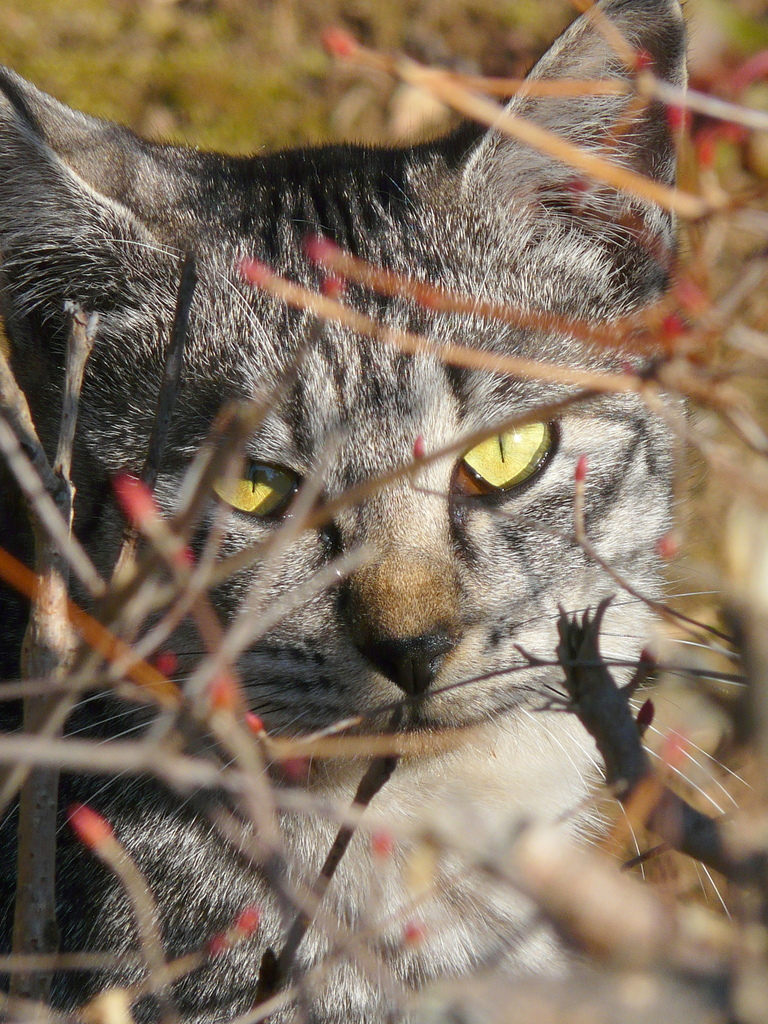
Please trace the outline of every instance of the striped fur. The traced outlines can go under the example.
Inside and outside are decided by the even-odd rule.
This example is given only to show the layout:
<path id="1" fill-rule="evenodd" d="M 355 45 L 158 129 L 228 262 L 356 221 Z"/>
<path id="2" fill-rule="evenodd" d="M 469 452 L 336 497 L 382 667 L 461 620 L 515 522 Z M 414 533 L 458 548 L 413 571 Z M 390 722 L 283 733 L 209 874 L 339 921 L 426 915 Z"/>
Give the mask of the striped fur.
<path id="1" fill-rule="evenodd" d="M 306 476 L 321 467 L 326 498 L 409 462 L 418 436 L 432 452 L 478 430 L 574 393 L 574 388 L 449 367 L 426 355 L 408 356 L 328 322 L 315 337 L 308 318 L 248 288 L 235 271 L 242 257 L 256 257 L 303 284 L 318 286 L 318 273 L 301 248 L 307 234 L 321 232 L 364 258 L 410 275 L 520 307 L 610 321 L 656 299 L 666 286 L 674 243 L 673 223 L 664 211 L 599 185 L 574 189 L 572 172 L 505 138 L 470 127 L 425 145 L 395 150 L 346 146 L 294 151 L 246 160 L 149 144 L 123 128 L 77 114 L 6 71 L 0 72 L 0 299 L 15 366 L 47 446 L 56 432 L 67 299 L 101 313 L 101 330 L 86 376 L 75 465 L 78 528 L 102 571 L 112 564 L 123 527 L 107 484 L 113 473 L 140 469 L 151 425 L 182 255 L 194 249 L 200 264 L 184 383 L 157 489 L 158 501 L 171 513 L 183 475 L 223 402 L 280 393 L 246 453 Z M 654 544 L 670 525 L 672 460 L 668 432 L 633 395 L 618 394 L 576 404 L 558 420 L 556 447 L 544 471 L 505 497 L 465 499 L 454 488 L 455 457 L 441 459 L 419 473 L 340 511 L 328 529 L 302 534 L 262 579 L 255 597 L 264 608 L 309 579 L 333 557 L 365 543 L 376 553 L 373 563 L 290 614 L 243 654 L 239 664 L 250 705 L 274 732 L 308 731 L 396 702 L 403 694 L 366 653 L 368 639 L 444 631 L 451 641 L 417 717 L 421 729 L 475 725 L 475 741 L 447 754 L 415 756 L 402 764 L 372 809 L 396 826 L 440 818 L 497 838 L 523 813 L 553 817 L 577 806 L 589 789 L 594 752 L 572 717 L 543 710 L 559 680 L 556 669 L 523 667 L 519 648 L 551 660 L 558 604 L 572 611 L 594 605 L 617 586 L 572 540 L 573 480 L 577 460 L 587 454 L 586 512 L 589 534 L 601 555 L 635 587 L 655 596 L 661 584 Z M 439 891 L 421 910 L 427 937 L 419 948 L 403 947 L 397 913 L 409 900 L 402 869 L 407 850 L 373 866 L 364 834 L 357 836 L 329 895 L 329 906 L 346 924 L 360 923 L 375 873 L 392 922 L 371 945 L 385 965 L 371 975 L 344 959 L 310 990 L 314 1016 L 324 1022 L 376 1022 L 407 1010 L 409 990 L 427 980 L 501 962 L 513 969 L 562 969 L 565 955 L 521 898 L 447 856 L 438 864 Z M 145 873 L 161 908 L 169 957 L 199 947 L 248 903 L 266 910 L 259 936 L 182 981 L 175 994 L 185 1020 L 225 1021 L 252 1004 L 261 952 L 280 943 L 280 915 L 260 873 L 214 833 L 209 798 L 181 801 L 150 780 L 103 784 L 68 778 L 62 799 L 85 798 L 106 813 Z M 444 315 L 351 287 L 345 300 L 386 323 L 436 340 L 587 368 L 616 368 L 624 357 L 588 348 L 557 330 L 527 331 L 458 314 Z M 127 948 L 133 943 L 132 913 L 118 886 L 62 833 L 60 881 L 62 949 Z M 683 25 L 677 0 L 603 0 L 602 9 L 670 82 L 684 82 Z M 582 96 L 578 101 L 518 99 L 512 108 L 598 151 L 626 101 Z M 580 18 L 536 67 L 538 78 L 628 76 L 600 34 Z M 674 148 L 662 110 L 651 103 L 612 144 L 611 157 L 669 184 L 674 180 Z M 312 878 L 333 836 L 329 822 L 288 815 L 285 842 L 297 876 Z M 623 594 L 606 617 L 606 655 L 635 659 L 649 628 L 647 609 Z M 75 727 L 113 736 L 134 724 L 126 709 L 91 700 L 77 713 Z M 277 525 L 231 513 L 226 522 L 224 553 L 266 539 Z M 349 799 L 360 769 L 328 766 L 310 784 L 329 798 Z M 247 570 L 216 591 L 217 608 L 227 621 L 247 598 L 257 570 Z M 59 981 L 55 999 L 69 1007 L 105 983 L 105 977 Z M 183 627 L 173 642 L 192 664 L 202 645 L 190 627 Z M 331 941 L 318 930 L 303 949 L 304 965 L 323 959 Z M 4 905 L 13 905 L 12 838 L 6 835 Z M 307 348 L 289 392 L 277 391 L 287 368 Z"/>

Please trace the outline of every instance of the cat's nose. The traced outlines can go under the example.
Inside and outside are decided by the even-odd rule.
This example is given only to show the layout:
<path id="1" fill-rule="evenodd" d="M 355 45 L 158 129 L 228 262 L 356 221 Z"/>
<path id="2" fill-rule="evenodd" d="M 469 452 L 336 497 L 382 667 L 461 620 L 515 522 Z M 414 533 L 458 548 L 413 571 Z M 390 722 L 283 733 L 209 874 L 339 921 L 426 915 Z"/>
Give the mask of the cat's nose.
<path id="1" fill-rule="evenodd" d="M 415 697 L 422 696 L 430 686 L 445 656 L 455 644 L 447 632 L 438 631 L 422 635 L 382 639 L 370 641 L 361 647 L 362 653 L 385 675 L 399 686 L 408 696 Z"/>

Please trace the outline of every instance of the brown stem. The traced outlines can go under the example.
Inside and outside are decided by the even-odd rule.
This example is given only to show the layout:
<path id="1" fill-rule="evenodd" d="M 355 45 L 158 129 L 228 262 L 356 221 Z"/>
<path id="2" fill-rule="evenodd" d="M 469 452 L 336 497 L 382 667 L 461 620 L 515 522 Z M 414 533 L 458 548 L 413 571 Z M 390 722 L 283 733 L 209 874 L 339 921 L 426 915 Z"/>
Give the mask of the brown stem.
<path id="1" fill-rule="evenodd" d="M 193 253 L 187 253 L 182 267 L 178 289 L 176 306 L 157 403 L 145 460 L 140 476 L 150 489 L 154 488 L 167 439 L 171 419 L 182 385 L 184 354 L 187 339 L 191 305 L 197 283 L 196 262 Z M 114 573 L 116 577 L 124 565 L 130 562 L 135 552 L 138 537 L 135 528 L 129 526 L 125 531 L 121 548 L 116 563 Z"/>
<path id="2" fill-rule="evenodd" d="M 280 954 L 276 957 L 272 949 L 268 949 L 263 956 L 257 990 L 257 1002 L 261 1002 L 272 996 L 287 980 L 302 942 L 313 921 L 313 915 L 302 909 L 294 920 Z M 360 814 L 391 777 L 398 762 L 398 755 L 386 755 L 372 759 L 359 784 L 352 802 L 352 810 Z M 356 824 L 348 823 L 341 826 L 329 851 L 314 886 L 315 906 L 319 905 L 327 890 L 356 830 Z M 397 708 L 390 721 L 388 731 L 394 731 L 398 728 L 402 715 L 401 709 Z"/>
<path id="3" fill-rule="evenodd" d="M 655 778 L 630 707 L 626 690 L 619 688 L 601 658 L 598 642 L 601 623 L 611 597 L 600 603 L 593 617 L 588 609 L 579 622 L 576 616 L 571 618 L 561 609 L 558 625 L 559 639 L 557 654 L 565 674 L 565 683 L 573 710 L 594 740 L 605 763 L 607 781 L 615 787 L 617 797 L 626 806 L 644 783 L 658 786 L 658 796 L 645 824 L 673 848 L 693 857 L 732 880 L 743 881 L 754 875 L 757 865 L 750 859 L 737 859 L 727 848 L 719 823 L 698 811 Z"/>
<path id="4" fill-rule="evenodd" d="M 12 945 L 14 953 L 52 953 L 58 949 L 55 897 L 55 860 L 59 770 L 55 767 L 30 771 L 21 785 L 19 805 L 17 886 Z M 48 678 L 54 683 L 61 679 L 74 653 L 75 641 L 68 615 L 69 568 L 64 554 L 37 517 L 31 514 L 35 548 L 35 567 L 38 583 L 22 650 L 22 674 L 24 678 Z M 86 362 L 94 344 L 98 317 L 86 318 L 80 309 L 72 307 L 59 438 L 53 473 L 55 481 L 49 480 L 47 496 L 54 501 L 64 523 L 71 529 L 74 489 L 70 476 L 78 406 Z M 62 698 L 51 696 L 25 699 L 23 717 L 25 733 L 36 734 L 45 728 Z M 14 976 L 11 981 L 11 995 L 42 1000 L 49 996 L 53 973 L 47 971 Z M 15 773 L 21 782 L 27 769 L 18 766 Z"/>

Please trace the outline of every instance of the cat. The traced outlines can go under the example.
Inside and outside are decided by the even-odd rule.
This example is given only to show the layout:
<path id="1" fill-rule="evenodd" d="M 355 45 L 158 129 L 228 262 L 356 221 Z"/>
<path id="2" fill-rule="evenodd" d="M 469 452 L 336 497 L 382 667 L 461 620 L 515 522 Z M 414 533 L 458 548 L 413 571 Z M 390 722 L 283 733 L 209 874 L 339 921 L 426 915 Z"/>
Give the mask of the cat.
<path id="1" fill-rule="evenodd" d="M 668 286 L 676 239 L 672 215 L 651 203 L 578 178 L 572 169 L 494 131 L 466 124 L 445 137 L 398 149 L 335 145 L 243 159 L 146 142 L 125 128 L 74 112 L 5 69 L 0 74 L 0 296 L 13 367 L 49 453 L 57 435 L 68 300 L 101 317 L 81 400 L 73 475 L 77 488 L 75 530 L 105 577 L 112 569 L 124 527 L 109 481 L 120 472 L 138 473 L 145 458 L 184 253 L 194 251 L 198 271 L 182 387 L 154 494 L 164 513 L 173 513 L 182 479 L 224 402 L 276 395 L 246 450 L 242 487 L 220 484 L 210 506 L 227 509 L 222 551 L 229 554 L 267 538 L 284 522 L 301 481 L 321 466 L 323 496 L 332 500 L 365 480 L 410 463 L 417 437 L 428 453 L 576 392 L 575 387 L 450 366 L 429 355 L 408 356 L 330 321 L 313 330 L 309 318 L 249 287 L 237 271 L 242 259 L 255 259 L 314 289 L 322 276 L 304 252 L 307 235 L 322 235 L 376 265 L 513 307 L 610 323 L 657 300 Z M 393 829 L 450 815 L 477 834 L 526 815 L 566 819 L 576 832 L 590 827 L 579 807 L 597 776 L 593 744 L 572 715 L 545 709 L 561 678 L 556 667 L 527 667 L 519 648 L 552 662 L 558 605 L 578 611 L 617 591 L 616 583 L 572 540 L 574 469 L 587 456 L 586 529 L 601 555 L 637 589 L 658 596 L 662 581 L 656 543 L 671 524 L 673 458 L 669 431 L 634 394 L 603 395 L 445 458 L 370 495 L 294 541 L 257 596 L 264 607 L 362 543 L 374 558 L 287 615 L 238 660 L 248 705 L 272 734 L 310 732 L 346 718 L 391 706 L 407 695 L 404 726 L 432 736 L 447 728 L 473 727 L 473 742 L 402 760 L 370 808 Z M 327 1024 L 383 1021 L 407 1013 L 408 993 L 430 980 L 496 964 L 510 971 L 567 970 L 566 951 L 522 898 L 447 854 L 436 862 L 437 891 L 417 909 L 421 942 L 401 941 L 410 892 L 404 878 L 407 845 L 377 859 L 360 829 L 329 888 L 328 912 L 350 929 L 361 928 L 374 877 L 390 922 L 368 941 L 366 963 L 342 954 L 307 986 L 305 1012 Z M 184 800 L 151 778 L 94 781 L 65 774 L 61 801 L 84 800 L 105 816 L 140 867 L 160 908 L 167 958 L 198 949 L 255 903 L 263 914 L 257 934 L 178 982 L 172 996 L 184 1021 L 226 1021 L 253 1006 L 262 953 L 283 943 L 280 910 L 259 869 L 231 847 L 211 824 L 214 797 Z M 573 99 L 517 97 L 509 109 L 668 186 L 675 181 L 675 144 L 663 106 L 614 95 Z M 448 343 L 593 369 L 620 369 L 628 355 L 581 343 L 560 329 L 522 329 L 349 288 L 343 300 L 386 323 Z M 62 825 L 58 855 L 60 949 L 125 951 L 135 947 L 133 915 L 119 885 Z M 685 82 L 685 29 L 678 0 L 602 0 L 598 8 L 665 81 Z M 633 77 L 592 16 L 580 16 L 533 68 L 531 79 Z M 313 880 L 337 829 L 325 818 L 286 814 L 281 827 L 295 875 Z M 650 627 L 647 606 L 619 593 L 605 618 L 604 653 L 615 660 L 635 661 Z M 89 698 L 76 713 L 72 730 L 100 736 L 136 735 L 132 707 Z M 126 969 L 56 976 L 52 1002 L 71 1009 L 107 986 L 142 974 Z M 346 806 L 364 768 L 333 763 L 310 783 L 311 791 Z M 257 570 L 250 568 L 215 590 L 215 606 L 224 624 L 233 618 Z M 3 674 L 17 676 L 19 612 L 6 594 Z M 13 841 L 6 825 L 2 863 L 4 941 L 8 946 L 13 902 Z M 300 968 L 323 962 L 333 945 L 317 926 L 299 950 Z M 25 545 L 7 481 L 1 543 L 17 551 Z M 172 641 L 192 665 L 202 641 L 185 625 Z M 141 1019 L 156 1019 L 158 1005 L 147 999 L 135 1009 Z"/>

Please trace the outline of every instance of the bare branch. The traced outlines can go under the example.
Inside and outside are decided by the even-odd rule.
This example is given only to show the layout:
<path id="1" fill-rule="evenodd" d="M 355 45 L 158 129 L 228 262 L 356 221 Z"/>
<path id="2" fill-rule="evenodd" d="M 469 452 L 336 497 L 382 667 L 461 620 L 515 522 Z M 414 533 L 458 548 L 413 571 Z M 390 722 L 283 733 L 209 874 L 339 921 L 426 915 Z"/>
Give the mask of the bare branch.
<path id="1" fill-rule="evenodd" d="M 188 253 L 182 266 L 174 318 L 172 325 L 169 344 L 165 356 L 164 370 L 146 456 L 140 477 L 150 490 L 154 488 L 167 439 L 171 419 L 182 385 L 184 354 L 187 340 L 190 311 L 197 282 L 195 257 L 192 253 Z M 125 532 L 113 574 L 117 579 L 123 566 L 131 560 L 135 552 L 137 538 L 136 529 L 129 526 Z"/>
<path id="2" fill-rule="evenodd" d="M 22 783 L 26 769 L 17 765 L 4 787 L 21 785 L 19 806 L 17 890 L 13 932 L 13 953 L 49 953 L 58 950 L 55 897 L 56 834 L 59 774 L 57 768 L 31 771 Z M 22 673 L 25 678 L 48 677 L 54 685 L 63 675 L 74 654 L 75 642 L 68 616 L 68 565 L 63 553 L 36 516 L 32 515 L 37 583 L 22 652 Z M 72 307 L 59 437 L 54 472 L 60 483 L 54 495 L 38 494 L 55 502 L 62 521 L 71 530 L 74 490 L 70 475 L 79 399 L 86 362 L 93 346 L 98 317 L 87 320 L 80 310 Z M 47 997 L 53 979 L 50 972 L 12 977 L 10 991 L 15 996 L 39 999 Z M 24 727 L 31 735 L 43 728 L 54 710 L 56 697 L 24 699 Z M 13 395 L 17 408 L 20 400 Z"/>
<path id="3" fill-rule="evenodd" d="M 558 656 L 565 673 L 565 682 L 572 709 L 595 741 L 606 766 L 606 778 L 623 804 L 628 804 L 643 783 L 656 781 L 648 757 L 642 746 L 639 732 L 630 708 L 626 692 L 619 689 L 601 658 L 598 645 L 599 630 L 611 598 L 602 601 L 593 617 L 585 611 L 581 623 L 561 612 L 558 624 L 559 635 Z M 754 860 L 741 861 L 730 852 L 718 822 L 705 816 L 659 782 L 659 788 L 646 824 L 673 848 L 693 857 L 729 878 L 742 882 L 754 875 L 759 866 Z"/>
<path id="4" fill-rule="evenodd" d="M 713 202 L 687 192 L 661 184 L 627 168 L 611 162 L 571 143 L 555 133 L 539 126 L 529 119 L 505 109 L 497 103 L 471 92 L 453 81 L 442 70 L 425 67 L 405 58 L 388 58 L 355 43 L 346 53 L 347 58 L 358 65 L 377 69 L 393 76 L 432 95 L 461 114 L 511 137 L 584 174 L 588 177 L 658 204 L 688 219 L 698 219 L 728 204 Z"/>
<path id="5" fill-rule="evenodd" d="M 273 964 L 268 951 L 262 964 L 262 971 L 269 973 L 269 984 L 259 985 L 263 1000 L 269 998 L 289 977 L 298 950 L 312 922 L 312 915 L 302 911 L 291 926 L 283 948 Z M 388 781 L 395 769 L 398 759 L 396 754 L 373 758 L 359 784 L 352 802 L 352 813 L 361 814 L 373 798 Z M 323 898 L 356 830 L 355 824 L 345 824 L 340 828 L 314 885 L 314 894 L 319 905 Z M 396 732 L 403 714 L 398 707 L 390 720 L 388 731 Z"/>

